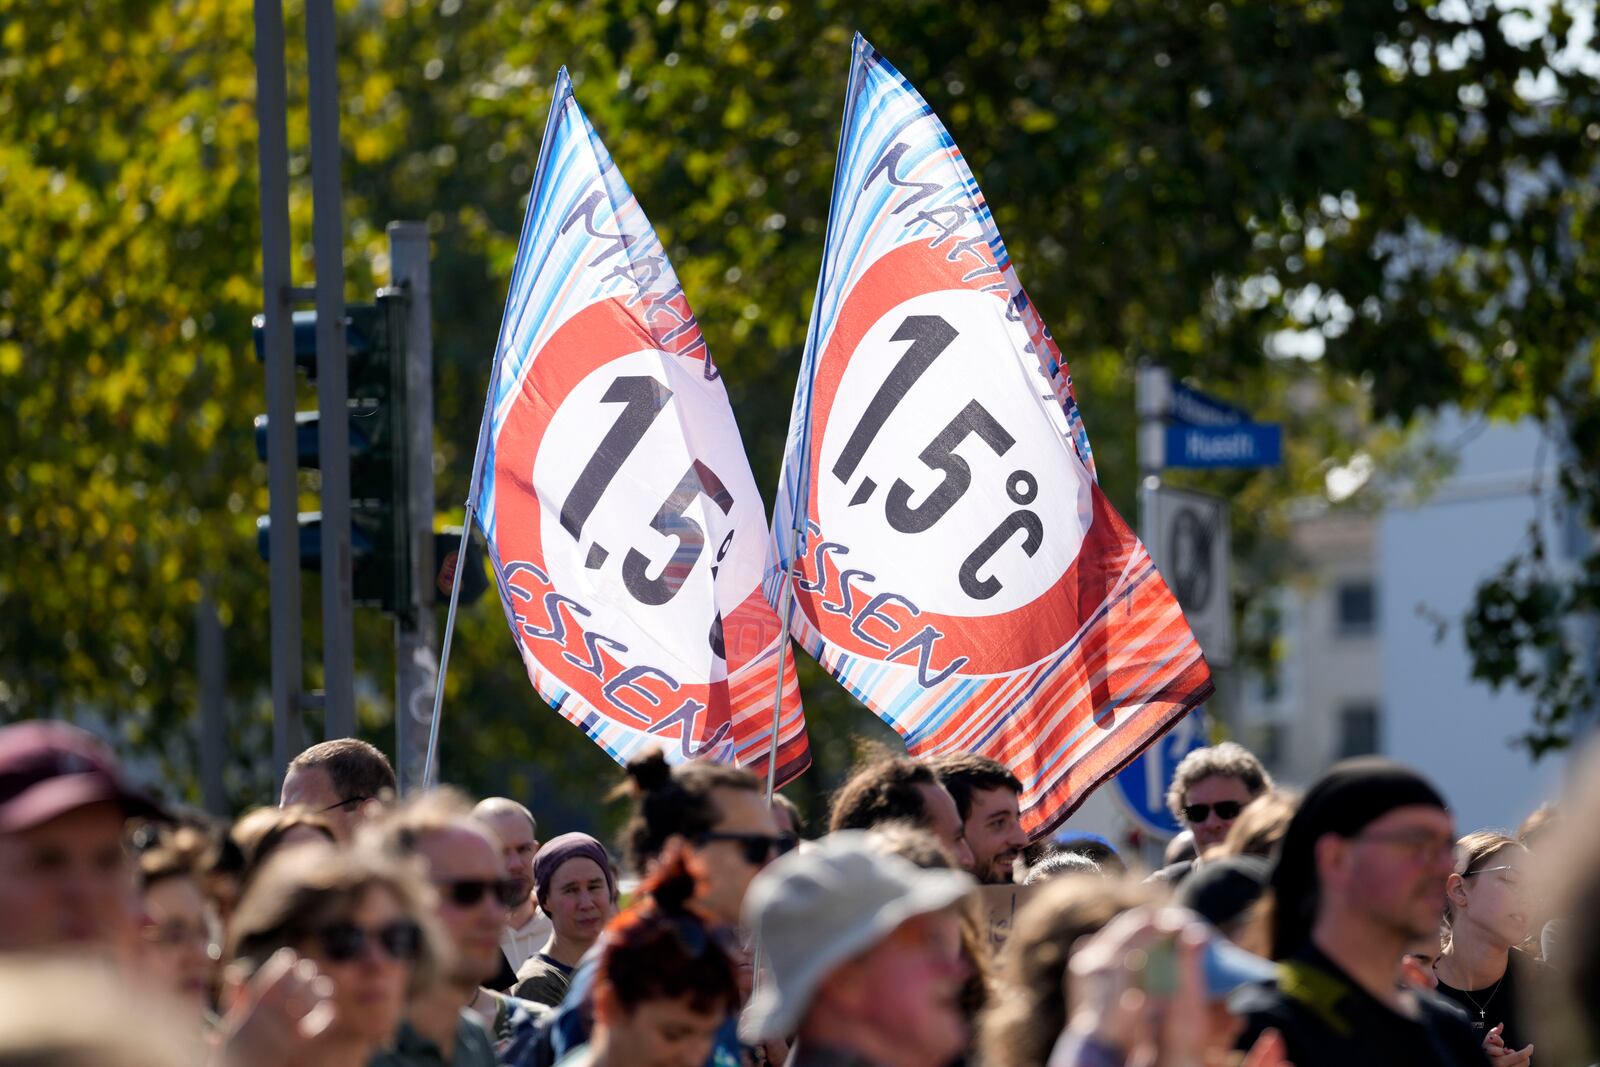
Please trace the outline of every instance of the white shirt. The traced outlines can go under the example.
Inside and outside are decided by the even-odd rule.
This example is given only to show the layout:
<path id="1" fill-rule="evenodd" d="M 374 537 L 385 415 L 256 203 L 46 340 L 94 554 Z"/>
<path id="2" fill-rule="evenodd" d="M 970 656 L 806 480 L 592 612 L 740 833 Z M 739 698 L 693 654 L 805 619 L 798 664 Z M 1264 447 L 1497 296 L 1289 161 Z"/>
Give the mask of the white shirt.
<path id="1" fill-rule="evenodd" d="M 504 928 L 500 938 L 501 948 L 513 972 L 519 971 L 524 963 L 539 953 L 549 940 L 553 932 L 553 923 L 536 905 L 529 921 L 520 928 Z"/>

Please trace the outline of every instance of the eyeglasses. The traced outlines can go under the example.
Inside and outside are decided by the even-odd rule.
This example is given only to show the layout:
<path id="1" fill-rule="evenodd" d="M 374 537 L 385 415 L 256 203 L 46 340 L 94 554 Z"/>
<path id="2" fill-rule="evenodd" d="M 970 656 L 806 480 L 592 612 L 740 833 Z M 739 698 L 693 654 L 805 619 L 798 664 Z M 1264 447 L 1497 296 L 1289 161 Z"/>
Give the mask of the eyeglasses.
<path id="1" fill-rule="evenodd" d="M 1499 880 L 1511 893 L 1524 900 L 1538 902 L 1543 898 L 1542 889 L 1527 879 L 1520 878 L 1515 881 L 1505 878 Z M 1462 872 L 1462 878 L 1497 872 L 1507 872 L 1520 876 L 1526 873 L 1520 868 L 1510 865 L 1497 866 Z"/>
<path id="2" fill-rule="evenodd" d="M 496 901 L 507 908 L 514 908 L 526 898 L 526 890 L 522 880 L 513 878 L 489 879 L 462 879 L 435 883 L 456 906 L 465 908 L 476 906 L 488 892 Z"/>
<path id="3" fill-rule="evenodd" d="M 354 796 L 328 806 L 319 811 L 324 813 L 336 810 L 341 810 L 347 812 L 351 810 L 353 806 L 358 805 L 372 799 L 374 799 L 368 796 Z"/>
<path id="4" fill-rule="evenodd" d="M 702 844 L 712 841 L 727 841 L 740 845 L 746 862 L 754 866 L 764 865 L 775 855 L 783 855 L 794 849 L 798 843 L 798 838 L 792 834 L 767 835 L 748 833 L 722 832 L 709 832 L 698 835 L 695 842 Z"/>
<path id="5" fill-rule="evenodd" d="M 1183 810 L 1187 821 L 1194 824 L 1205 822 L 1213 809 L 1219 818 L 1226 821 L 1230 821 L 1236 818 L 1242 810 L 1243 803 L 1235 801 L 1220 801 L 1213 804 L 1200 803 L 1186 806 Z"/>
<path id="6" fill-rule="evenodd" d="M 331 923 L 317 931 L 316 936 L 324 955 L 334 963 L 347 963 L 363 957 L 369 945 L 379 946 L 392 960 L 405 963 L 414 962 L 420 955 L 421 931 L 417 923 L 407 920 L 398 920 L 374 929 L 367 929 L 350 922 Z"/>
<path id="7" fill-rule="evenodd" d="M 1354 836 L 1353 840 L 1394 846 L 1404 852 L 1409 860 L 1418 864 L 1441 859 L 1451 859 L 1456 865 L 1460 864 L 1462 853 L 1453 838 L 1440 836 L 1424 831 L 1393 831 L 1380 833 L 1361 833 Z"/>

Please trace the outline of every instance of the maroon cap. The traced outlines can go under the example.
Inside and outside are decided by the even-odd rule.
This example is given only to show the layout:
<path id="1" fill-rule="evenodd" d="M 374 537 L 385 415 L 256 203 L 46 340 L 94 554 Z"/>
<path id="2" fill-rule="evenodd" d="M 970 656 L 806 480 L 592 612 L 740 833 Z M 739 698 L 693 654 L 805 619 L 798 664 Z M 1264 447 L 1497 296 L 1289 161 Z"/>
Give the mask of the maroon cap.
<path id="1" fill-rule="evenodd" d="M 0 728 L 0 833 L 11 833 L 33 828 L 83 806 L 100 802 L 118 802 L 127 816 L 165 817 L 152 799 L 125 783 L 113 754 L 103 743 L 77 727 L 54 721 L 29 721 Z"/>

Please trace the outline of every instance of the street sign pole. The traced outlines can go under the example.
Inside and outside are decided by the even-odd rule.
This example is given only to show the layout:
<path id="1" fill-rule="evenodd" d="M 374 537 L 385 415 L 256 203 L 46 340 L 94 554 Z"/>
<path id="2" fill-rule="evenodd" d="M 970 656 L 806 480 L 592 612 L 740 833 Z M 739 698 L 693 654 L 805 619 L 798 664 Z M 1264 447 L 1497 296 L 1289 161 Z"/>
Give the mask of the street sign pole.
<path id="1" fill-rule="evenodd" d="M 288 212 L 288 163 L 283 9 L 281 0 L 255 0 L 260 207 L 263 275 L 263 343 L 269 435 L 271 675 L 273 711 L 273 767 L 275 787 L 281 783 L 288 761 L 303 748 L 300 714 L 302 671 L 300 576 L 297 521 L 298 480 L 295 453 L 295 369 L 292 346 L 290 240 Z"/>
<path id="2" fill-rule="evenodd" d="M 321 573 L 324 665 L 324 736 L 328 739 L 352 736 L 355 731 L 353 672 L 353 618 L 348 390 L 344 289 L 341 163 L 335 22 L 332 0 L 310 0 L 306 9 L 310 91 L 309 100 L 313 194 L 313 239 L 316 267 L 317 350 L 322 559 Z M 285 553 L 292 565 L 298 567 L 298 553 Z M 288 528 L 298 534 L 293 522 Z"/>
<path id="3" fill-rule="evenodd" d="M 1141 361 L 1136 374 L 1136 410 L 1138 421 L 1137 453 L 1140 475 L 1138 502 L 1138 534 L 1147 549 L 1152 545 L 1158 528 L 1155 523 L 1156 496 L 1161 484 L 1161 472 L 1165 465 L 1165 431 L 1166 419 L 1171 407 L 1172 385 L 1170 372 L 1150 361 Z"/>
<path id="4" fill-rule="evenodd" d="M 406 440 L 399 445 L 407 450 L 407 480 L 410 551 L 409 611 L 398 611 L 395 626 L 396 670 L 395 724 L 396 728 L 396 766 L 402 795 L 422 786 L 438 668 L 434 606 L 437 593 L 433 527 L 434 510 L 431 290 L 427 225 L 419 222 L 390 222 L 388 229 L 393 284 L 406 289 L 408 322 L 406 354 Z M 465 553 L 457 566 L 465 566 Z"/>

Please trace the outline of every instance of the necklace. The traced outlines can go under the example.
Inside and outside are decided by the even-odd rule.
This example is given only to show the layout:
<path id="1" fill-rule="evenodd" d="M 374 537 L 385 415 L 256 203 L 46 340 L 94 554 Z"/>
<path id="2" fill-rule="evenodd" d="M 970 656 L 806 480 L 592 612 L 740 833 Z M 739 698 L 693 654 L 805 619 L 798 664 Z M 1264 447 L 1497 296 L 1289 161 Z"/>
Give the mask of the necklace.
<path id="1" fill-rule="evenodd" d="M 1479 1019 L 1472 1024 L 1475 1031 L 1482 1031 L 1486 1029 L 1486 1011 L 1491 1004 L 1509 970 L 1505 971 L 1490 990 L 1489 994 L 1481 1004 L 1465 989 L 1459 990 L 1462 994 L 1472 1005 L 1478 1011 Z"/>

